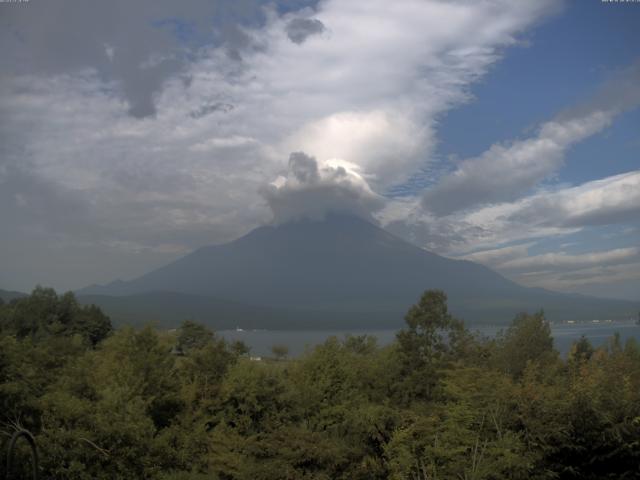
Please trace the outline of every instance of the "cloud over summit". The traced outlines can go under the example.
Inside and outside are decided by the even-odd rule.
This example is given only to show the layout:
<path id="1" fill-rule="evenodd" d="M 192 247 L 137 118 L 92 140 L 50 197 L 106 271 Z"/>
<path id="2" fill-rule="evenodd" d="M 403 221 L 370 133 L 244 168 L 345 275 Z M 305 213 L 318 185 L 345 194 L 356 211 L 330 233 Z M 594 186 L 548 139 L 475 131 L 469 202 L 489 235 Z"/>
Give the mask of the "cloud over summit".
<path id="1" fill-rule="evenodd" d="M 373 221 L 372 213 L 384 207 L 384 199 L 372 191 L 362 177 L 346 164 L 336 164 L 326 163 L 320 166 L 316 159 L 302 152 L 295 152 L 290 154 L 287 175 L 278 177 L 275 181 L 263 188 L 261 192 L 273 213 L 273 223 L 281 223 L 303 219 L 320 220 L 331 214 L 344 214 L 357 216 Z"/>

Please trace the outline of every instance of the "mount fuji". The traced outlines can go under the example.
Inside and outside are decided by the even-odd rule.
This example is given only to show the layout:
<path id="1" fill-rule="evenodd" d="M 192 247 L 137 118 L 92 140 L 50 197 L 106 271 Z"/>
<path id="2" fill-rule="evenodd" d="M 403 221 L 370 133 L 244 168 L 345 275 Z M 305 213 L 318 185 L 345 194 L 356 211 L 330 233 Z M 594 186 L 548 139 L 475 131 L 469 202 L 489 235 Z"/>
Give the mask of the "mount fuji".
<path id="1" fill-rule="evenodd" d="M 630 318 L 638 309 L 638 305 L 630 302 L 554 292 L 542 289 L 524 287 L 477 263 L 447 258 L 422 249 L 360 218 L 330 214 L 321 221 L 304 220 L 273 226 L 260 227 L 229 243 L 201 248 L 165 266 L 130 281 L 116 281 L 106 285 L 94 285 L 76 292 L 82 302 L 99 304 L 117 322 L 135 323 L 152 320 L 171 326 L 186 318 L 192 318 L 218 328 L 231 328 L 238 325 L 249 328 L 378 328 L 399 326 L 406 311 L 426 289 L 441 289 L 447 293 L 451 312 L 469 323 L 503 324 L 511 320 L 517 312 L 544 309 L 550 320 L 588 320 L 598 318 Z"/>

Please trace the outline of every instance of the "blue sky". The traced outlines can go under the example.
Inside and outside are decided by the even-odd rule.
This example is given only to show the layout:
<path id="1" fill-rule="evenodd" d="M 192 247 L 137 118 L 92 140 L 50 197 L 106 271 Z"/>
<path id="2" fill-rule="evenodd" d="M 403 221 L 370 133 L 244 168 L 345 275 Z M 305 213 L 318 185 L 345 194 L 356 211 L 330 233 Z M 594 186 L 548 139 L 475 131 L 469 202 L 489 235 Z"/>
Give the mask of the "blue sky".
<path id="1" fill-rule="evenodd" d="M 605 4 L 598 1 L 566 3 L 561 13 L 547 19 L 524 36 L 523 45 L 510 48 L 503 60 L 497 63 L 485 78 L 472 87 L 474 100 L 447 113 L 440 123 L 438 154 L 445 161 L 452 156 L 463 158 L 477 156 L 497 141 L 526 137 L 536 125 L 564 110 L 585 101 L 596 92 L 616 72 L 638 61 L 640 50 L 640 10 L 632 5 Z M 611 127 L 584 140 L 568 150 L 562 168 L 558 169 L 549 184 L 576 185 L 640 168 L 640 109 L 634 109 L 620 115 Z M 557 251 L 579 254 L 610 248 L 621 248 L 640 245 L 640 219 L 627 223 L 585 228 L 577 233 L 541 239 L 528 250 L 534 256 Z M 636 298 L 640 283 L 624 281 L 614 285 L 597 285 L 581 288 L 582 292 Z"/>
<path id="2" fill-rule="evenodd" d="M 632 5 L 603 4 L 599 1 L 568 2 L 561 13 L 548 18 L 524 36 L 523 45 L 510 48 L 502 60 L 495 64 L 487 76 L 471 88 L 475 100 L 445 114 L 439 129 L 441 144 L 438 150 L 443 157 L 453 154 L 462 157 L 476 156 L 499 139 L 513 139 L 559 112 L 583 101 L 595 92 L 608 78 L 612 72 L 626 67 L 638 59 L 640 52 L 640 9 Z M 565 168 L 560 171 L 560 181 L 579 182 L 638 168 L 638 128 L 640 124 L 640 111 L 636 110 L 618 117 L 613 128 L 594 136 L 575 146 L 567 155 Z"/>
<path id="3" fill-rule="evenodd" d="M 476 260 L 523 284 L 565 291 L 638 299 L 640 273 L 640 3 L 483 0 L 478 2 L 421 0 L 349 2 L 331 0 L 303 2 L 142 0 L 133 4 L 124 0 L 90 6 L 62 0 L 32 1 L 27 4 L 0 4 L 0 80 L 0 212 L 7 232 L 0 241 L 0 288 L 28 290 L 39 282 L 62 290 L 141 275 L 201 246 L 229 241 L 264 223 L 319 217 L 332 210 L 363 216 L 425 248 L 447 256 Z"/>

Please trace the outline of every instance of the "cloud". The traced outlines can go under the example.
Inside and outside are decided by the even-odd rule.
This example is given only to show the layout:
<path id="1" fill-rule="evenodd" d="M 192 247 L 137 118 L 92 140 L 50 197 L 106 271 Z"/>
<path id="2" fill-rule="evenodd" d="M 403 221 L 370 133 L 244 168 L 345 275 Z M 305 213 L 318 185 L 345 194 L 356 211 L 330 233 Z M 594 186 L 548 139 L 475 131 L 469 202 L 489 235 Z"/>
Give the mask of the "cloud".
<path id="1" fill-rule="evenodd" d="M 190 118 L 198 119 L 215 112 L 221 111 L 224 112 L 228 112 L 234 108 L 234 106 L 230 104 L 226 103 L 217 102 L 215 103 L 206 103 L 194 110 L 189 113 Z"/>
<path id="2" fill-rule="evenodd" d="M 516 277 L 517 281 L 524 285 L 532 287 L 542 287 L 555 290 L 572 292 L 579 291 L 598 296 L 614 298 L 624 298 L 635 301 L 639 301 L 638 290 L 640 283 L 640 261 L 630 261 L 611 265 L 598 265 L 578 270 L 531 272 Z"/>
<path id="3" fill-rule="evenodd" d="M 404 180 L 411 166 L 418 162 L 425 143 L 429 141 L 428 134 L 416 124 L 401 115 L 378 110 L 367 112 L 340 112 L 310 123 L 296 132 L 286 143 L 292 147 L 297 145 L 306 150 L 314 152 L 323 160 L 340 159 L 347 160 L 358 165 L 373 185 L 382 190 Z"/>
<path id="4" fill-rule="evenodd" d="M 640 67 L 635 65 L 614 76 L 593 98 L 579 106 L 560 114 L 556 119 L 542 124 L 535 136 L 525 140 L 495 144 L 478 157 L 461 161 L 453 172 L 440 179 L 436 185 L 425 192 L 422 199 L 424 208 L 436 215 L 443 216 L 461 210 L 478 207 L 486 204 L 510 201 L 527 195 L 531 189 L 555 172 L 563 165 L 565 153 L 570 147 L 610 126 L 615 116 L 640 104 Z"/>
<path id="5" fill-rule="evenodd" d="M 326 164 L 320 167 L 316 159 L 301 152 L 295 152 L 290 155 L 288 173 L 262 189 L 262 194 L 272 211 L 275 223 L 281 223 L 303 219 L 321 219 L 330 214 L 349 214 L 373 220 L 372 214 L 383 207 L 384 199 L 373 192 L 362 178 L 348 165 L 336 165 Z"/>
<path id="6" fill-rule="evenodd" d="M 320 3 L 313 17 L 325 25 L 330 34 L 310 37 L 301 44 L 293 44 L 283 31 L 296 16 L 271 17 L 267 29 L 249 33 L 252 45 L 261 46 L 243 53 L 244 71 L 234 77 L 236 84 L 228 93 L 232 95 L 246 82 L 241 103 L 254 111 L 263 112 L 283 136 L 274 143 L 279 159 L 295 149 L 312 152 L 321 163 L 335 158 L 357 164 L 370 185 L 381 193 L 394 184 L 402 183 L 428 160 L 435 145 L 434 131 L 437 115 L 469 99 L 468 86 L 483 75 L 491 65 L 499 59 L 502 49 L 515 43 L 517 34 L 555 8 L 554 2 L 520 4 L 516 6 L 507 2 L 474 4 L 408 1 L 389 9 L 387 2 L 377 0 L 364 3 L 331 1 Z M 472 25 L 481 29 L 471 40 L 466 33 Z"/>
<path id="7" fill-rule="evenodd" d="M 538 238 L 571 234 L 591 226 L 613 225 L 629 221 L 637 220 L 640 216 L 640 170 L 583 183 L 577 186 L 543 190 L 514 202 L 485 207 L 460 216 L 463 221 L 480 228 L 487 233 L 483 238 L 476 239 L 480 244 L 487 245 L 531 238 Z"/>
<path id="8" fill-rule="evenodd" d="M 640 284 L 640 250 L 637 246 L 637 231 L 632 228 L 624 228 L 615 233 L 599 234 L 613 237 L 617 244 L 633 245 L 603 250 L 598 243 L 591 245 L 592 251 L 584 251 L 588 244 L 571 242 L 559 245 L 560 252 L 555 249 L 545 252 L 545 243 L 536 241 L 476 251 L 468 254 L 454 256 L 486 265 L 522 285 L 569 292 L 576 292 L 603 297 L 628 299 L 637 301 Z M 562 251 L 566 247 L 581 248 L 579 252 Z"/>
<path id="9" fill-rule="evenodd" d="M 507 261 L 499 265 L 500 269 L 516 271 L 531 271 L 533 268 L 539 271 L 558 270 L 577 270 L 592 266 L 617 264 L 629 261 L 631 259 L 639 257 L 640 249 L 632 247 L 605 251 L 576 254 L 568 254 L 563 252 L 557 253 L 550 253 L 535 255 L 524 258 L 515 258 Z"/>
<path id="10" fill-rule="evenodd" d="M 176 2 L 169 0 L 141 0 L 134 3 L 124 0 L 90 4 L 81 0 L 51 0 L 44 2 L 33 2 L 26 8 L 15 8 L 11 5 L 0 5 L 2 51 L 0 57 L 5 69 L 19 74 L 34 73 L 39 75 L 72 73 L 88 68 L 95 69 L 106 84 L 114 83 L 119 93 L 127 100 L 130 115 L 140 118 L 156 115 L 155 99 L 167 79 L 180 72 L 189 64 L 188 59 L 204 45 L 214 43 L 232 52 L 238 49 L 245 40 L 240 30 L 247 26 L 261 25 L 264 20 L 263 11 L 259 1 L 193 0 L 186 2 Z"/>
<path id="11" fill-rule="evenodd" d="M 512 260 L 521 259 L 527 256 L 529 249 L 535 242 L 530 242 L 524 244 L 514 245 L 493 249 L 482 250 L 480 251 L 465 255 L 462 258 L 489 266 L 496 267 Z"/>
<path id="12" fill-rule="evenodd" d="M 0 214 L 4 227 L 0 247 L 0 283 L 28 289 L 39 280 L 67 288 L 141 274 L 201 245 L 225 242 L 260 224 L 342 212 L 377 219 L 400 235 L 439 253 L 466 257 L 492 265 L 528 284 L 568 287 L 594 279 L 624 279 L 635 271 L 623 263 L 626 250 L 585 254 L 550 252 L 527 257 L 536 239 L 566 235 L 602 225 L 637 221 L 640 215 L 640 171 L 632 172 L 574 186 L 539 187 L 562 166 L 565 153 L 574 144 L 607 128 L 619 113 L 639 103 L 637 65 L 617 75 L 594 97 L 540 125 L 532 137 L 498 143 L 476 158 L 463 160 L 450 175 L 439 178 L 425 196 L 383 197 L 420 171 L 438 171 L 434 157 L 438 120 L 451 109 L 471 99 L 470 89 L 532 25 L 559 8 L 560 1 L 516 2 L 501 0 L 483 2 L 407 0 L 393 5 L 384 0 L 295 2 L 263 7 L 264 3 L 197 0 L 184 4 L 167 0 L 91 4 L 76 0 L 48 1 L 17 8 L 0 2 L 2 80 L 0 90 Z"/>
<path id="13" fill-rule="evenodd" d="M 320 34 L 325 30 L 324 24 L 320 21 L 316 19 L 300 18 L 293 18 L 286 26 L 287 35 L 291 41 L 297 44 L 301 44 L 310 36 Z"/>
<path id="14" fill-rule="evenodd" d="M 561 189 L 557 191 L 541 192 L 505 208 L 506 220 L 515 223 L 543 226 L 555 226 L 568 228 L 595 225 L 606 225 L 626 222 L 640 218 L 640 170 L 630 172 L 584 183 L 579 186 Z"/>
<path id="15" fill-rule="evenodd" d="M 599 296 L 638 300 L 638 286 L 640 286 L 640 249 L 636 247 L 629 247 L 578 253 L 557 252 L 528 255 L 529 248 L 533 243 L 477 252 L 461 257 L 487 265 L 522 285 L 571 292 L 578 291 Z"/>
<path id="16" fill-rule="evenodd" d="M 39 185 L 78 199 L 77 223 L 81 229 L 63 222 L 55 225 L 46 220 L 48 211 L 64 211 L 64 199 L 52 194 L 43 204 L 43 215 L 28 218 L 41 232 L 40 248 L 53 249 L 46 241 L 47 234 L 71 244 L 75 241 L 93 245 L 96 260 L 103 245 L 131 250 L 128 243 L 153 248 L 166 244 L 185 249 L 229 240 L 271 219 L 273 213 L 259 192 L 265 183 L 285 172 L 289 184 L 273 201 L 294 201 L 316 188 L 319 195 L 339 195 L 333 208 L 343 205 L 363 216 L 376 210 L 366 191 L 381 195 L 431 162 L 438 117 L 471 97 L 469 90 L 531 26 L 557 9 L 557 2 L 451 2 L 409 0 L 389 8 L 388 1 L 348 2 L 329 0 L 305 9 L 309 2 L 291 2 L 287 8 L 258 6 L 253 2 L 213 2 L 198 0 L 184 5 L 168 0 L 92 4 L 50 1 L 18 9 L 0 3 L 2 31 L 0 111 L 0 169 L 17 169 L 24 175 L 20 193 L 26 203 Z M 319 184 L 298 191 L 291 186 L 298 181 L 287 169 L 287 156 L 301 150 L 317 158 Z M 314 18 L 327 28 L 297 44 L 288 37 L 287 28 L 295 18 Z M 0 263 L 20 246 L 19 238 L 1 238 Z M 21 274 L 24 282 L 34 284 L 41 273 L 32 269 Z M 92 282 L 87 269 L 80 280 L 60 280 L 74 286 Z M 50 264 L 63 257 L 50 250 Z"/>
<path id="17" fill-rule="evenodd" d="M 575 270 L 581 270 L 587 268 L 621 264 L 640 259 L 640 248 L 634 247 L 620 248 L 602 251 L 572 254 L 564 252 L 557 252 L 532 255 L 528 255 L 529 248 L 533 243 L 523 245 L 512 246 L 477 252 L 464 256 L 463 258 L 481 263 L 506 272 L 525 272 L 537 274 L 542 272 L 559 271 L 565 272 Z"/>
<path id="18" fill-rule="evenodd" d="M 640 170 L 583 183 L 578 186 L 541 190 L 516 201 L 487 206 L 442 217 L 436 216 L 423 209 L 418 198 L 393 200 L 378 216 L 383 225 L 397 233 L 441 254 L 452 255 L 461 255 L 478 250 L 495 249 L 495 245 L 502 245 L 536 239 L 567 235 L 578 232 L 587 227 L 610 225 L 636 221 L 640 218 Z"/>

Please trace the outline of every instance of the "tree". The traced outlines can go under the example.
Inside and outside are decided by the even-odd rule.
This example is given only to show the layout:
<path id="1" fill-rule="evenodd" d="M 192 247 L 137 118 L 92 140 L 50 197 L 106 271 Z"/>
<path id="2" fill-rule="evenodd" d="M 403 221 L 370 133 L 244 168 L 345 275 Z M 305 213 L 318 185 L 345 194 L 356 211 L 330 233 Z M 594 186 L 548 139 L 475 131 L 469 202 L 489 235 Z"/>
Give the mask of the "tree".
<path id="1" fill-rule="evenodd" d="M 516 316 L 506 333 L 501 333 L 498 340 L 498 363 L 500 368 L 509 373 L 515 378 L 521 377 L 529 362 L 537 362 L 546 363 L 556 360 L 558 355 L 553 346 L 553 339 L 550 327 L 542 310 L 533 315 L 522 313 Z"/>
<path id="2" fill-rule="evenodd" d="M 343 341 L 344 347 L 349 351 L 359 354 L 364 355 L 374 353 L 377 347 L 377 340 L 375 336 L 367 335 L 361 335 L 357 336 L 347 335 Z"/>
<path id="3" fill-rule="evenodd" d="M 70 337 L 78 334 L 93 347 L 108 336 L 112 332 L 112 327 L 109 317 L 104 314 L 100 308 L 94 305 L 81 306 L 72 292 L 68 292 L 58 297 L 54 289 L 37 286 L 28 297 L 17 299 L 2 308 L 4 313 L 0 317 L 1 329 L 15 335 L 20 339 L 29 337 L 34 340 L 40 340 L 52 337 Z"/>
<path id="4" fill-rule="evenodd" d="M 131 328 L 123 328 L 104 342 L 98 350 L 87 350 L 73 362 L 69 362 L 54 384 L 39 400 L 42 413 L 42 430 L 37 441 L 45 453 L 43 464 L 53 478 L 107 479 L 116 478 L 152 478 L 175 461 L 173 450 L 164 441 L 166 431 L 183 408 L 178 396 L 178 380 L 173 367 L 176 358 L 169 354 L 169 339 L 161 336 L 149 326 L 137 331 Z"/>
<path id="5" fill-rule="evenodd" d="M 271 350 L 273 354 L 278 360 L 282 360 L 286 358 L 289 354 L 289 350 L 288 346 L 284 345 L 275 345 L 273 346 L 272 346 Z"/>
<path id="6" fill-rule="evenodd" d="M 76 309 L 72 322 L 72 331 L 80 335 L 84 338 L 89 341 L 92 346 L 96 346 L 100 342 L 109 336 L 113 329 L 109 317 L 103 313 L 101 309 L 95 305 L 89 305 Z"/>
<path id="7" fill-rule="evenodd" d="M 591 358 L 595 350 L 592 345 L 590 341 L 583 335 L 578 340 L 574 342 L 571 348 L 568 356 L 569 360 L 575 362 L 579 364 L 587 361 Z"/>
<path id="8" fill-rule="evenodd" d="M 248 355 L 250 352 L 250 347 L 244 342 L 239 340 L 235 340 L 231 342 L 230 347 L 232 352 L 238 357 Z"/>
<path id="9" fill-rule="evenodd" d="M 417 304 L 412 306 L 405 317 L 407 327 L 397 333 L 398 349 L 404 379 L 401 383 L 401 396 L 407 398 L 407 396 L 428 399 L 433 395 L 439 376 L 439 370 L 450 357 L 455 353 L 457 340 L 464 331 L 463 323 L 451 316 L 448 311 L 446 294 L 438 290 L 431 290 L 424 293 Z"/>
<path id="10" fill-rule="evenodd" d="M 504 333 L 492 340 L 472 336 L 448 312 L 443 292 L 427 291 L 407 314 L 407 324 L 393 344 L 379 348 L 371 337 L 332 338 L 288 362 L 251 362 L 241 345 L 230 344 L 196 322 L 185 322 L 177 336 L 150 328 L 120 328 L 93 348 L 89 346 L 92 318 L 100 325 L 101 313 L 79 305 L 72 293 L 59 296 L 49 289 L 38 289 L 31 298 L 0 307 L 0 322 L 11 331 L 0 331 L 0 444 L 13 424 L 33 431 L 41 454 L 42 477 L 78 480 L 124 478 L 179 480 L 213 478 L 228 479 L 334 479 L 338 480 L 431 479 L 636 479 L 640 462 L 640 348 L 633 338 L 622 347 L 619 337 L 595 350 L 584 337 L 574 344 L 570 360 L 562 363 L 554 349 L 543 313 L 519 315 Z M 178 340 L 188 352 L 185 356 L 171 354 Z"/>
<path id="11" fill-rule="evenodd" d="M 222 380 L 230 366 L 236 361 L 239 356 L 236 350 L 229 347 L 224 340 L 215 338 L 202 348 L 191 350 L 189 354 L 179 362 L 179 374 L 181 381 L 182 398 L 188 406 L 196 410 L 200 405 L 212 403 L 219 391 Z"/>
<path id="12" fill-rule="evenodd" d="M 287 384 L 281 370 L 268 368 L 261 364 L 244 359 L 231 366 L 226 376 L 220 393 L 221 411 L 218 418 L 221 422 L 235 429 L 238 433 L 249 435 L 276 428 L 283 424 L 283 417 L 290 414 L 290 397 L 286 395 L 287 391 Z"/>
<path id="13" fill-rule="evenodd" d="M 190 320 L 185 320 L 181 324 L 177 341 L 177 347 L 181 352 L 186 354 L 193 349 L 198 349 L 202 348 L 212 341 L 214 337 L 214 333 L 204 325 Z"/>

